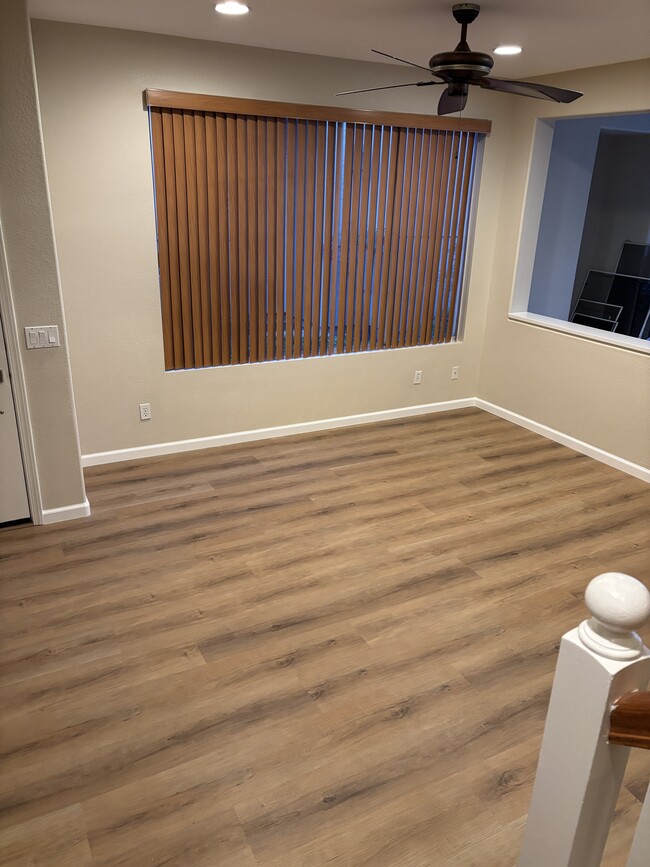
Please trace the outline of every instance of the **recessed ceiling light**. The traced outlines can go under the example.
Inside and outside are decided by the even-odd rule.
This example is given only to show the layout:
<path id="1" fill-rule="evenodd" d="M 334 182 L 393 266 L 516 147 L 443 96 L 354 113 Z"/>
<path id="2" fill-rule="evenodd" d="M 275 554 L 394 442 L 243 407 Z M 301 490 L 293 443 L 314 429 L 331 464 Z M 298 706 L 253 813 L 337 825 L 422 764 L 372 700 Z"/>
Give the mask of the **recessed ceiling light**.
<path id="1" fill-rule="evenodd" d="M 247 13 L 250 11 L 250 7 L 244 3 L 240 2 L 237 0 L 223 0 L 223 2 L 218 2 L 214 7 L 216 12 L 228 15 L 242 15 Z"/>
<path id="2" fill-rule="evenodd" d="M 522 52 L 522 47 L 515 45 L 501 45 L 494 49 L 494 53 L 501 55 L 514 55 L 518 54 Z"/>

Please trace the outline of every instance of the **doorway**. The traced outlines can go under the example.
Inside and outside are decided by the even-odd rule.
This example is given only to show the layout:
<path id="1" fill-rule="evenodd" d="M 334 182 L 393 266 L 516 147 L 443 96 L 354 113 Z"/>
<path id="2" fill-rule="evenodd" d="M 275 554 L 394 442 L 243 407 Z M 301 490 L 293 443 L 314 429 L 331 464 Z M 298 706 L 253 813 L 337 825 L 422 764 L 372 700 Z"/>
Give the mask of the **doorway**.
<path id="1" fill-rule="evenodd" d="M 0 524 L 28 519 L 30 515 L 23 461 L 18 432 L 11 378 L 8 363 L 4 332 L 0 318 Z"/>

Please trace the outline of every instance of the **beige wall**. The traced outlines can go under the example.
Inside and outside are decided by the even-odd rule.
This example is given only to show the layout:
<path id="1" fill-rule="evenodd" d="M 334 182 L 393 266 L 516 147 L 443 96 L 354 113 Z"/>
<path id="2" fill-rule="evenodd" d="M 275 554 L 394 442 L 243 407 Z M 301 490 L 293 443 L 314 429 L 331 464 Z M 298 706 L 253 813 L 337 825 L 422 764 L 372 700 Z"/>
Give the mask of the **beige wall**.
<path id="1" fill-rule="evenodd" d="M 116 30 L 33 21 L 33 30 L 42 114 L 83 453 L 91 453 L 427 403 L 476 395 L 487 296 L 513 101 L 473 91 L 468 114 L 493 117 L 494 131 L 486 143 L 465 337 L 461 344 L 346 356 L 165 373 L 163 365 L 147 114 L 142 109 L 141 91 L 147 87 L 332 105 L 336 89 L 413 80 L 412 73 L 397 66 L 345 61 Z M 417 89 L 347 99 L 346 105 L 423 112 L 434 108 L 438 94 Z M 137 404 L 151 402 L 153 420 L 140 423 Z M 414 369 L 423 369 L 423 385 L 412 386 Z M 460 380 L 450 381 L 451 365 L 461 365 Z"/>
<path id="2" fill-rule="evenodd" d="M 51 218 L 35 84 L 30 30 L 24 0 L 2 0 L 0 11 L 0 209 L 11 287 L 10 297 L 19 331 L 20 346 L 25 347 L 21 329 L 26 325 L 59 325 L 62 347 L 45 351 L 21 351 L 27 390 L 26 395 L 34 430 L 34 444 L 43 508 L 47 510 L 83 503 L 85 496 L 79 458 L 79 450 L 63 314 Z"/>
<path id="3" fill-rule="evenodd" d="M 152 87 L 266 99 L 332 104 L 334 91 L 348 87 L 413 80 L 410 71 L 394 67 L 99 28 L 36 21 L 32 22 L 43 121 L 83 452 L 90 453 L 428 403 L 476 395 L 634 462 L 649 465 L 648 356 L 507 320 L 535 118 L 643 110 L 647 105 L 640 63 L 582 71 L 548 79 L 586 92 L 586 96 L 571 107 L 472 91 L 468 113 L 493 119 L 493 131 L 485 146 L 464 341 L 457 344 L 348 356 L 167 373 L 163 369 L 147 115 L 142 109 L 141 90 Z M 421 112 L 435 105 L 436 95 L 415 89 L 347 98 L 346 105 Z M 153 420 L 143 423 L 138 420 L 138 403 L 152 403 Z M 414 369 L 425 371 L 422 386 L 411 385 Z M 460 381 L 450 381 L 451 365 L 461 365 Z"/>
<path id="4" fill-rule="evenodd" d="M 643 354 L 507 319 L 513 287 L 518 240 L 534 131 L 537 118 L 647 111 L 650 106 L 647 84 L 650 79 L 650 65 L 646 61 L 573 72 L 543 80 L 583 91 L 585 96 L 571 106 L 562 107 L 536 100 L 519 100 L 510 133 L 510 146 L 507 158 L 508 172 L 503 192 L 490 292 L 478 393 L 484 399 L 643 466 L 650 466 L 650 358 Z"/>

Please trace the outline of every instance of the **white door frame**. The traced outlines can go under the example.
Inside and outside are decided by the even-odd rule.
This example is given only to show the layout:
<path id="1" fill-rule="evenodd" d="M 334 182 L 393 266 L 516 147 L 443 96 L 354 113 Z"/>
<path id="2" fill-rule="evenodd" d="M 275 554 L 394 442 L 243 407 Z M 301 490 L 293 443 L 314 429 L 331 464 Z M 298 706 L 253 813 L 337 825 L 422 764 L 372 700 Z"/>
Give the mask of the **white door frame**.
<path id="1" fill-rule="evenodd" d="M 26 382 L 20 349 L 19 331 L 14 308 L 7 260 L 1 222 L 0 225 L 0 310 L 10 371 L 18 431 L 23 460 L 27 493 L 32 521 L 36 524 L 43 524 L 43 505 L 38 473 L 35 447 L 27 396 Z"/>

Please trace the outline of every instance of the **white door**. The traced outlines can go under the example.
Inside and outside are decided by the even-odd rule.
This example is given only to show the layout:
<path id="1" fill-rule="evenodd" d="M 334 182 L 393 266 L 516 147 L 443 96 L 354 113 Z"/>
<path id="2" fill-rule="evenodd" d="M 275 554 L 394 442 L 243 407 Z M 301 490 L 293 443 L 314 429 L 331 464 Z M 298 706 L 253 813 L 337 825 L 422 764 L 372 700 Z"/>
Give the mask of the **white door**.
<path id="1" fill-rule="evenodd" d="M 10 378 L 3 332 L 0 321 L 0 523 L 18 520 L 30 517 L 23 466 Z"/>

